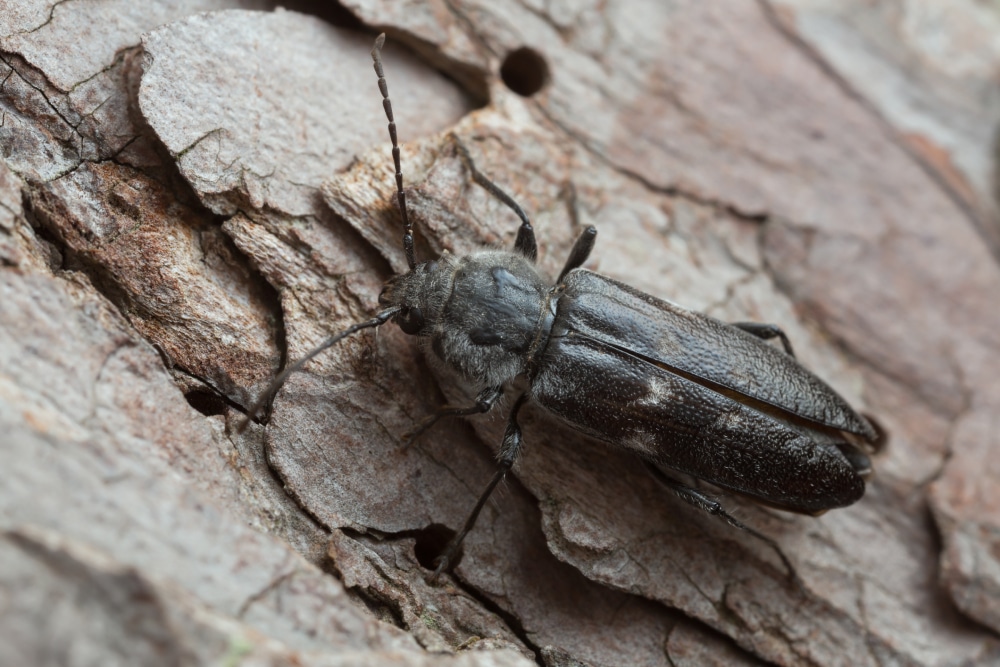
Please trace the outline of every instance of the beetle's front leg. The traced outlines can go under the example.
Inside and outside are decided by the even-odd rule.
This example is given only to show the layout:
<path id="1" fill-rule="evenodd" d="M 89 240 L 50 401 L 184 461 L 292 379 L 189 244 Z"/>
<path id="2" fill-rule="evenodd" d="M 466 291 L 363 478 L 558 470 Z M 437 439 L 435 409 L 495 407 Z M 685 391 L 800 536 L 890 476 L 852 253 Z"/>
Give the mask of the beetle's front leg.
<path id="1" fill-rule="evenodd" d="M 578 268 L 584 264 L 588 258 L 595 244 L 597 232 L 596 228 L 592 226 L 588 226 L 581 233 L 576 240 L 569 256 L 556 282 L 561 283 L 567 274 L 574 269 Z"/>
<path id="2" fill-rule="evenodd" d="M 712 515 L 721 517 L 732 526 L 747 532 L 769 545 L 776 553 L 793 579 L 798 580 L 798 574 L 787 557 L 773 539 L 744 524 L 727 512 L 721 504 L 704 493 L 681 483 L 667 476 L 654 463 L 644 460 L 644 464 L 655 479 L 684 501 Z"/>
<path id="3" fill-rule="evenodd" d="M 764 340 L 769 340 L 775 338 L 779 338 L 786 353 L 790 356 L 795 357 L 790 341 L 787 336 L 781 328 L 773 324 L 750 322 L 736 322 L 731 325 Z"/>
<path id="4" fill-rule="evenodd" d="M 431 578 L 432 582 L 436 581 L 440 574 L 448 568 L 458 551 L 464 539 L 473 527 L 482 509 L 498 484 L 511 469 L 515 462 L 520 451 L 522 443 L 521 429 L 517 422 L 517 416 L 519 411 L 526 399 L 526 394 L 522 394 L 515 403 L 509 416 L 502 445 L 498 455 L 498 468 L 466 520 L 461 530 L 450 542 L 440 556 L 436 558 L 437 566 Z"/>
<path id="5" fill-rule="evenodd" d="M 516 201 L 478 170 L 467 148 L 457 135 L 452 134 L 448 136 L 457 147 L 460 157 L 472 176 L 474 181 L 512 210 L 522 221 L 515 240 L 515 249 L 531 261 L 535 262 L 537 255 L 537 245 L 533 228 L 527 215 Z"/>
<path id="6" fill-rule="evenodd" d="M 474 405 L 466 407 L 460 407 L 444 406 L 420 422 L 410 431 L 404 435 L 403 449 L 409 447 L 421 435 L 439 420 L 446 417 L 455 416 L 466 416 L 488 412 L 503 394 L 502 386 L 484 388 L 478 395 Z"/>

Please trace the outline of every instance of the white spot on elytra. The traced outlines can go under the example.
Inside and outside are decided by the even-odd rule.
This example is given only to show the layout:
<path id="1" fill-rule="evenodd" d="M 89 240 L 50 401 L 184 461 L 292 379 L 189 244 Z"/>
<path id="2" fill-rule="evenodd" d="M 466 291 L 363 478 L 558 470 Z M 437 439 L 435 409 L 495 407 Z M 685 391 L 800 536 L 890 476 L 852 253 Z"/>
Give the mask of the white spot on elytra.
<path id="1" fill-rule="evenodd" d="M 638 405 L 649 406 L 656 406 L 676 400 L 672 385 L 668 382 L 659 377 L 653 376 L 647 380 L 647 391 L 646 395 L 636 401 Z"/>

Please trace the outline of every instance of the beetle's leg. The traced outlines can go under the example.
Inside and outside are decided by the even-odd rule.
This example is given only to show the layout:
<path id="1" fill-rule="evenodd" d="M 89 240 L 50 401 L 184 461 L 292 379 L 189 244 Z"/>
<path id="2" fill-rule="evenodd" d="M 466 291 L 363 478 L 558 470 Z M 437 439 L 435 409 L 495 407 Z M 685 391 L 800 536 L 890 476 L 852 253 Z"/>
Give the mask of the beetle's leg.
<path id="1" fill-rule="evenodd" d="M 731 325 L 764 340 L 769 340 L 778 337 L 782 344 L 784 349 L 789 356 L 795 356 L 789 339 L 782 329 L 777 326 L 772 324 L 751 322 L 736 322 Z"/>
<path id="2" fill-rule="evenodd" d="M 732 526 L 747 532 L 769 545 L 776 553 L 792 578 L 797 580 L 798 576 L 790 561 L 780 548 L 777 542 L 771 538 L 744 524 L 727 512 L 722 505 L 701 491 L 680 483 L 666 475 L 655 464 L 644 460 L 644 464 L 655 479 L 684 501 L 712 515 L 720 517 Z"/>
<path id="3" fill-rule="evenodd" d="M 478 170 L 466 146 L 456 135 L 452 134 L 451 138 L 457 147 L 464 164 L 471 174 L 474 181 L 507 206 L 521 219 L 522 223 L 518 231 L 515 243 L 515 249 L 534 263 L 537 257 L 537 245 L 533 229 L 528 217 L 516 201 Z"/>
<path id="4" fill-rule="evenodd" d="M 575 242 L 570 254 L 558 278 L 557 283 L 560 283 L 570 271 L 581 266 L 585 263 L 595 244 L 597 232 L 596 228 L 592 226 L 588 226 L 582 232 Z"/>
<path id="5" fill-rule="evenodd" d="M 466 407 L 460 407 L 444 406 L 417 424 L 414 428 L 404 435 L 404 448 L 409 447 L 421 435 L 439 420 L 446 417 L 455 416 L 465 416 L 487 412 L 494 407 L 499 398 L 504 394 L 501 386 L 486 388 L 478 394 L 474 405 Z"/>
<path id="6" fill-rule="evenodd" d="M 517 422 L 517 415 L 526 398 L 526 394 L 522 394 L 515 403 L 509 416 L 502 445 L 498 455 L 498 468 L 465 522 L 461 530 L 450 542 L 440 556 L 436 559 L 437 567 L 431 578 L 432 582 L 436 581 L 440 574 L 448 568 L 459 549 L 463 540 L 473 527 L 482 509 L 497 485 L 511 469 L 516 460 L 522 445 L 521 429 Z"/>

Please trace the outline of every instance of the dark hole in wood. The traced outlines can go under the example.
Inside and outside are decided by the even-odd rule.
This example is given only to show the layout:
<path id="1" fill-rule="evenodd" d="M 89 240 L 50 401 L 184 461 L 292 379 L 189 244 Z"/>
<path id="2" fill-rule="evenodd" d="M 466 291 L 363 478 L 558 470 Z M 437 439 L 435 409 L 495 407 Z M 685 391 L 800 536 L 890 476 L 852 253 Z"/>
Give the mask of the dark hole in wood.
<path id="1" fill-rule="evenodd" d="M 432 525 L 416 533 L 415 555 L 421 566 L 430 570 L 436 569 L 435 559 L 440 556 L 451 540 L 455 536 L 455 532 L 446 526 L 439 524 Z M 461 551 L 451 564 L 455 565 L 461 558 Z"/>
<path id="2" fill-rule="evenodd" d="M 190 405 L 199 412 L 206 416 L 221 415 L 225 413 L 227 406 L 225 401 L 220 397 L 212 392 L 206 390 L 196 389 L 186 393 L 185 398 Z"/>
<path id="3" fill-rule="evenodd" d="M 365 30 L 373 35 L 376 34 L 371 29 L 366 27 L 351 11 L 338 2 L 329 1 L 323 2 L 316 2 L 312 0 L 281 0 L 273 4 L 285 9 L 315 16 L 334 26 L 360 31 Z"/>
<path id="4" fill-rule="evenodd" d="M 521 47 L 507 55 L 500 69 L 501 78 L 507 87 L 514 92 L 525 97 L 529 97 L 537 93 L 545 86 L 549 79 L 549 68 L 544 58 L 539 52 L 527 47 Z"/>

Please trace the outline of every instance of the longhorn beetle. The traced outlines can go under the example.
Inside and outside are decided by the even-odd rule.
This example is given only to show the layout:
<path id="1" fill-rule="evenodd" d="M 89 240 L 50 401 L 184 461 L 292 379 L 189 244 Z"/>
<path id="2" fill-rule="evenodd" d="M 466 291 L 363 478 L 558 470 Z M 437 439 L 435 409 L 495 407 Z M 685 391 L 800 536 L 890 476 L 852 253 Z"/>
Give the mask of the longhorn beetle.
<path id="1" fill-rule="evenodd" d="M 861 499 L 871 467 L 869 457 L 881 439 L 880 433 L 831 388 L 796 361 L 787 336 L 775 325 L 742 322 L 729 324 L 651 296 L 622 283 L 581 268 L 595 245 L 596 229 L 589 225 L 576 241 L 554 285 L 548 285 L 533 266 L 538 252 L 532 225 L 519 204 L 476 169 L 466 148 L 455 138 L 459 153 L 474 181 L 510 208 L 521 220 L 513 250 L 482 249 L 461 258 L 447 253 L 433 260 L 417 262 L 404 190 L 396 128 L 381 59 L 384 33 L 376 39 L 372 54 L 391 139 L 398 205 L 404 227 L 402 242 L 409 270 L 388 280 L 379 297 L 382 312 L 333 336 L 279 374 L 247 415 L 251 420 L 289 376 L 317 354 L 353 333 L 394 321 L 405 333 L 430 339 L 429 349 L 479 391 L 474 405 L 442 408 L 418 424 L 406 438 L 410 442 L 443 417 L 487 413 L 519 377 L 528 388 L 514 400 L 498 456 L 498 467 L 461 529 L 440 556 L 434 578 L 448 567 L 494 489 L 513 466 L 523 445 L 517 414 L 529 400 L 580 433 L 638 454 L 658 481 L 688 502 L 771 544 L 794 577 L 789 561 L 771 539 L 740 522 L 708 495 L 671 477 L 666 470 L 704 481 L 781 510 L 814 515 Z M 776 338 L 782 343 L 783 351 L 765 341 Z"/>

